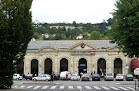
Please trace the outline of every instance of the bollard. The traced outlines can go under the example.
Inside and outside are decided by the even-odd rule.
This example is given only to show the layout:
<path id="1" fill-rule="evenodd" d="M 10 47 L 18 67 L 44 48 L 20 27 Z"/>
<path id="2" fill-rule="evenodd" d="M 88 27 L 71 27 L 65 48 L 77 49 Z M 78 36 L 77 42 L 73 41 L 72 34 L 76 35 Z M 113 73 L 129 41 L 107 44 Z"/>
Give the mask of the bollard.
<path id="1" fill-rule="evenodd" d="M 136 89 L 136 79 L 135 81 L 135 91 Z"/>
<path id="2" fill-rule="evenodd" d="M 138 89 L 139 87 L 139 74 L 138 76 Z"/>

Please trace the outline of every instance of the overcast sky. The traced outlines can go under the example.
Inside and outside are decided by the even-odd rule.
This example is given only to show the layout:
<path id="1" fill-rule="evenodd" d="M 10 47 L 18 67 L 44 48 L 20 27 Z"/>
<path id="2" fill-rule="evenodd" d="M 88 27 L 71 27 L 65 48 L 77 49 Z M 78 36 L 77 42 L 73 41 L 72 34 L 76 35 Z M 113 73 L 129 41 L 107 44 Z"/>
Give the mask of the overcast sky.
<path id="1" fill-rule="evenodd" d="M 114 5 L 116 1 L 114 0 L 33 0 L 31 11 L 32 11 L 32 15 L 33 21 L 45 22 L 50 23 L 61 23 L 59 22 L 72 23 L 74 21 L 76 21 L 76 23 L 100 23 L 104 20 L 103 19 L 107 20 L 108 18 L 112 18 L 112 14 L 111 16 L 110 12 L 114 12 L 115 7 Z"/>

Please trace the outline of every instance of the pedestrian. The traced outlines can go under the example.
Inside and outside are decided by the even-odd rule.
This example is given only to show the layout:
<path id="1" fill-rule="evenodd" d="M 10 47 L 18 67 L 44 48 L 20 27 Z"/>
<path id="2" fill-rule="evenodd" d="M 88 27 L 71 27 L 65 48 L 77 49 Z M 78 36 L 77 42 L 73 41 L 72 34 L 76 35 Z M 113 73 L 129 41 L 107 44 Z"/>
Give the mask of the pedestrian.
<path id="1" fill-rule="evenodd" d="M 68 80 L 68 73 L 66 73 L 66 80 Z"/>
<path id="2" fill-rule="evenodd" d="M 82 77 L 83 73 L 81 71 L 80 76 L 81 77 Z"/>
<path id="3" fill-rule="evenodd" d="M 94 73 L 95 75 L 95 70 Z"/>
<path id="4" fill-rule="evenodd" d="M 50 82 L 53 82 L 54 76 L 53 72 L 52 71 L 51 76 Z"/>
<path id="5" fill-rule="evenodd" d="M 23 72 L 23 78 L 25 78 L 25 74 Z"/>
<path id="6" fill-rule="evenodd" d="M 93 75 L 93 72 L 91 72 L 91 79 Z"/>
<path id="7" fill-rule="evenodd" d="M 102 78 L 104 78 L 104 73 L 102 71 Z"/>

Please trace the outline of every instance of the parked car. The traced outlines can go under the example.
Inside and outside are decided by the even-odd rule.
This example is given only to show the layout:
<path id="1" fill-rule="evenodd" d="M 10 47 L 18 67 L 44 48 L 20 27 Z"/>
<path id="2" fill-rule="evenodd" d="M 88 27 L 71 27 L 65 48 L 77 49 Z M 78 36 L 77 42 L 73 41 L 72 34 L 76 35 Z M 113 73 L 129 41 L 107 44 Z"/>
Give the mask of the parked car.
<path id="1" fill-rule="evenodd" d="M 76 74 L 72 74 L 70 80 L 80 80 L 80 76 Z"/>
<path id="2" fill-rule="evenodd" d="M 68 71 L 64 71 L 60 73 L 60 78 L 61 80 L 66 79 L 66 74 L 68 74 L 68 79 L 72 78 L 71 77 L 71 73 Z"/>
<path id="3" fill-rule="evenodd" d="M 81 76 L 82 81 L 89 81 L 90 79 L 90 78 L 89 74 L 85 73 Z"/>
<path id="4" fill-rule="evenodd" d="M 104 78 L 105 81 L 110 80 L 112 80 L 113 82 L 114 78 L 114 77 L 112 73 L 106 73 L 105 77 Z"/>
<path id="5" fill-rule="evenodd" d="M 33 74 L 27 74 L 25 77 L 26 81 L 28 79 L 32 80 Z"/>
<path id="6" fill-rule="evenodd" d="M 45 81 L 47 81 L 51 79 L 50 75 L 46 74 L 43 74 L 37 77 L 33 77 L 32 80 L 36 81 L 38 80 L 42 81 L 40 80 Z"/>
<path id="7" fill-rule="evenodd" d="M 98 74 L 93 74 L 92 78 L 92 82 L 93 81 L 97 80 L 100 81 L 100 75 Z"/>
<path id="8" fill-rule="evenodd" d="M 117 81 L 118 80 L 122 80 L 123 82 L 124 78 L 123 74 L 116 74 L 116 76 L 115 80 Z"/>
<path id="9" fill-rule="evenodd" d="M 54 74 L 54 80 L 59 80 L 59 75 L 58 74 Z"/>
<path id="10" fill-rule="evenodd" d="M 19 74 L 14 74 L 13 77 L 14 80 L 22 80 L 22 76 Z"/>
<path id="11" fill-rule="evenodd" d="M 131 74 L 127 74 L 125 77 L 126 81 L 133 81 L 133 75 Z"/>

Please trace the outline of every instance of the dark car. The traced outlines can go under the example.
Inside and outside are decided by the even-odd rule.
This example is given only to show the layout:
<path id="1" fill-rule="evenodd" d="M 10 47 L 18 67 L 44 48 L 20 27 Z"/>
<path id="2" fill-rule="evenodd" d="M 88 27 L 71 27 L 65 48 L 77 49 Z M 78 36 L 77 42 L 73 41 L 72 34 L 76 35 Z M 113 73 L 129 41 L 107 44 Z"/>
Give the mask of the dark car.
<path id="1" fill-rule="evenodd" d="M 59 80 L 59 77 L 61 77 L 57 74 L 54 75 L 54 80 Z"/>
<path id="2" fill-rule="evenodd" d="M 93 81 L 97 80 L 100 81 L 100 75 L 98 74 L 93 74 L 92 78 L 92 82 Z"/>
<path id="3" fill-rule="evenodd" d="M 131 74 L 127 74 L 125 78 L 127 81 L 133 81 L 133 75 Z"/>
<path id="4" fill-rule="evenodd" d="M 26 81 L 28 79 L 32 80 L 33 74 L 27 74 L 25 77 Z"/>
<path id="5" fill-rule="evenodd" d="M 90 78 L 89 74 L 85 73 L 81 76 L 82 81 L 89 81 L 90 79 Z"/>

